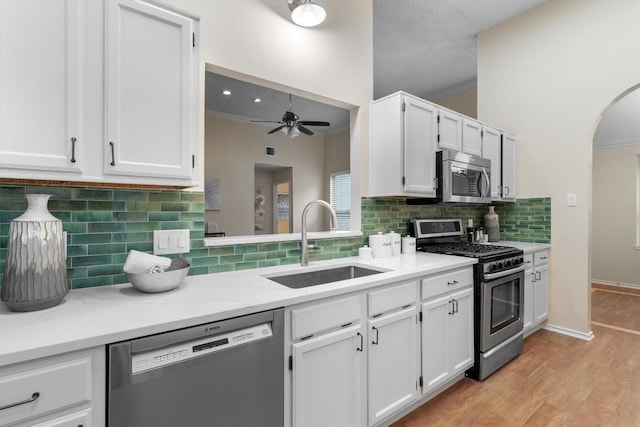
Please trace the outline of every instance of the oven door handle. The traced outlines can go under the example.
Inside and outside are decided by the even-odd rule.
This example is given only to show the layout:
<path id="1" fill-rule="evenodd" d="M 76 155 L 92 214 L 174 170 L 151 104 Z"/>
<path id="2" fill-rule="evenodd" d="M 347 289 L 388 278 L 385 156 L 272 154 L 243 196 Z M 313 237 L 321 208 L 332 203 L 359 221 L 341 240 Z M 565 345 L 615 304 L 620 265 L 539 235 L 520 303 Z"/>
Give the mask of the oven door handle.
<path id="1" fill-rule="evenodd" d="M 499 272 L 495 273 L 485 274 L 483 276 L 484 280 L 487 281 L 497 279 L 526 270 L 524 265 L 518 267 L 504 271 Z"/>

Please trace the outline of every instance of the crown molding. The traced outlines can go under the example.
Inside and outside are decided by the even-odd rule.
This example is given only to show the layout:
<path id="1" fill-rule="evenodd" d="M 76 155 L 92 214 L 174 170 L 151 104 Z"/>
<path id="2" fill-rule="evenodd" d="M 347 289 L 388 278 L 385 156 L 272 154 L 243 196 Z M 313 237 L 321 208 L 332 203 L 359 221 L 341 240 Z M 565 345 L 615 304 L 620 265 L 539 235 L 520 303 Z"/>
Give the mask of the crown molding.
<path id="1" fill-rule="evenodd" d="M 612 140 L 594 141 L 593 145 L 593 149 L 596 150 L 609 149 L 635 145 L 640 145 L 640 137 L 630 137 L 628 138 L 624 138 Z"/>

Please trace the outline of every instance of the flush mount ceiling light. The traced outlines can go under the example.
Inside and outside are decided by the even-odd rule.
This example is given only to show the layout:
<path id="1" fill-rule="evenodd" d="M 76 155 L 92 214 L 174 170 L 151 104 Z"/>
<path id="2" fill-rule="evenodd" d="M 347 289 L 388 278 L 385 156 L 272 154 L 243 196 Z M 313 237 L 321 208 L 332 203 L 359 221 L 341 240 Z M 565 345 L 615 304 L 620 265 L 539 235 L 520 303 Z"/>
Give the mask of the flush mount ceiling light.
<path id="1" fill-rule="evenodd" d="M 326 16 L 325 10 L 319 5 L 309 0 L 287 0 L 289 8 L 292 12 L 291 16 L 294 23 L 304 27 L 311 27 L 316 26 L 323 22 Z"/>

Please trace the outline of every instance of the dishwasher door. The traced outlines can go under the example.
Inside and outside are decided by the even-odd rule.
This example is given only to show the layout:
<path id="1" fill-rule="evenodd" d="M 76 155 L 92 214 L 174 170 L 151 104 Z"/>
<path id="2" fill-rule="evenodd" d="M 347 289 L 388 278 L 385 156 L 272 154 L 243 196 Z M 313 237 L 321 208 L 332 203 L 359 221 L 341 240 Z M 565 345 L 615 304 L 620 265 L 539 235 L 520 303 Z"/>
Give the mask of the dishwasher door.
<path id="1" fill-rule="evenodd" d="M 283 309 L 278 309 L 108 345 L 108 378 L 107 423 L 108 427 L 169 427 L 186 426 L 195 427 L 228 426 L 282 426 L 284 421 L 284 320 Z"/>

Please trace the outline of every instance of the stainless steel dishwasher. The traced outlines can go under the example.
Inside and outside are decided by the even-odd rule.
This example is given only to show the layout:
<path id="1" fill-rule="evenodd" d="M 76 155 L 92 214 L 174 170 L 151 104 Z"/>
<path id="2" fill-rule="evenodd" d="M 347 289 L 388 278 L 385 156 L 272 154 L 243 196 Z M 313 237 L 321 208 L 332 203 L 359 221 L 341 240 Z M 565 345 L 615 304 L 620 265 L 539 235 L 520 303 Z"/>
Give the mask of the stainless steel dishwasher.
<path id="1" fill-rule="evenodd" d="M 113 344 L 108 346 L 108 374 L 107 425 L 111 427 L 167 427 L 190 426 L 195 427 L 228 426 L 282 426 L 284 421 L 284 317 L 282 308 Z"/>

